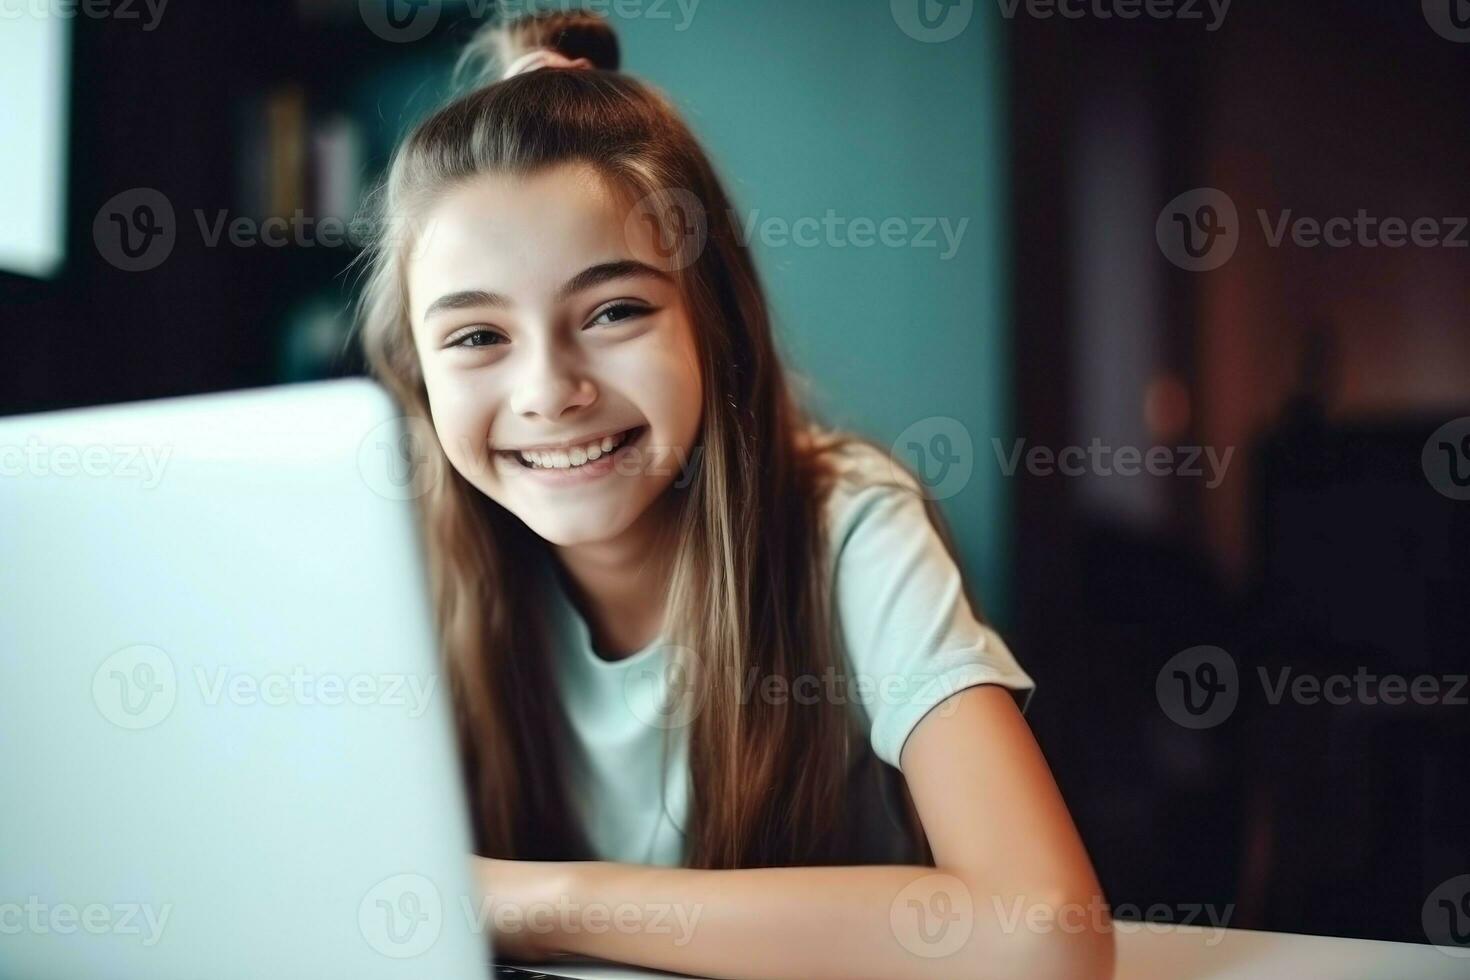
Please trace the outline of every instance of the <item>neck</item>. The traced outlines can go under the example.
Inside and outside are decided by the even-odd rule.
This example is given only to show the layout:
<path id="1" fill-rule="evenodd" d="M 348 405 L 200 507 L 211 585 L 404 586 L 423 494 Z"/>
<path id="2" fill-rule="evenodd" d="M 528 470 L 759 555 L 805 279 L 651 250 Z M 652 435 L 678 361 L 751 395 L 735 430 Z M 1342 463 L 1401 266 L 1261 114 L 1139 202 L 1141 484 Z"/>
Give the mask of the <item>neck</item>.
<path id="1" fill-rule="evenodd" d="M 672 499 L 666 494 L 650 507 L 626 530 L 613 540 L 553 548 L 568 596 L 586 620 L 596 653 L 604 659 L 616 660 L 641 650 L 656 639 L 663 627 L 672 559 L 671 540 L 665 530 L 671 523 Z"/>

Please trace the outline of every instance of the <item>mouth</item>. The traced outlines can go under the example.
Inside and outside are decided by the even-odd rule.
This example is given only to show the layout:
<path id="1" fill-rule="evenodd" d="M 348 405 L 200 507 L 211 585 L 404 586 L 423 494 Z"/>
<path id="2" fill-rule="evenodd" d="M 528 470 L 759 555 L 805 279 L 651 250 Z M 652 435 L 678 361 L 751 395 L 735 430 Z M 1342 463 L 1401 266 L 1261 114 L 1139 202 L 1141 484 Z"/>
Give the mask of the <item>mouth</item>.
<path id="1" fill-rule="evenodd" d="M 610 458 L 621 449 L 637 441 L 647 430 L 647 426 L 638 426 L 600 439 L 562 449 L 497 451 L 498 456 L 519 465 L 523 469 L 537 471 L 572 473 L 586 470 L 590 467 L 601 470 L 605 467 L 594 465 L 601 461 L 610 462 Z"/>

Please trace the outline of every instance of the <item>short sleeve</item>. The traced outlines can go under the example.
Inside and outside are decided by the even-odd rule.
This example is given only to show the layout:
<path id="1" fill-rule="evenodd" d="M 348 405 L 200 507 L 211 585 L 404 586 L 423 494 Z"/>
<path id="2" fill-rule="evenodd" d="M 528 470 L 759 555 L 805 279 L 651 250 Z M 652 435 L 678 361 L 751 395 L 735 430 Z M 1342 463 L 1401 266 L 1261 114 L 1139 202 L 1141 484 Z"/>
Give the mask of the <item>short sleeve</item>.
<path id="1" fill-rule="evenodd" d="M 1009 689 L 1024 712 L 1035 686 L 999 635 L 977 619 L 963 590 L 961 573 L 930 520 L 912 477 L 871 447 L 859 447 L 860 460 L 834 488 L 829 510 L 836 616 L 848 662 L 850 691 L 868 726 L 874 755 L 897 768 L 903 744 L 922 718 L 951 694 L 976 685 L 995 684 Z M 903 480 L 911 490 L 881 481 Z"/>

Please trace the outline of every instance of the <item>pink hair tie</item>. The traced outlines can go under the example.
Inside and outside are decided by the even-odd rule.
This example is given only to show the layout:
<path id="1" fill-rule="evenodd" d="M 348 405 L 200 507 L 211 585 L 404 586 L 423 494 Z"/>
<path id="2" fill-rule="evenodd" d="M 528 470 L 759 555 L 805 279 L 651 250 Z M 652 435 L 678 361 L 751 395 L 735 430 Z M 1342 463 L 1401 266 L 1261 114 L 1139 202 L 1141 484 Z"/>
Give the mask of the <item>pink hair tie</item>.
<path id="1" fill-rule="evenodd" d="M 510 64 L 504 72 L 503 80 L 526 72 L 548 67 L 555 68 L 590 69 L 594 67 L 591 61 L 585 58 L 570 59 L 554 49 L 538 48 L 525 53 Z"/>

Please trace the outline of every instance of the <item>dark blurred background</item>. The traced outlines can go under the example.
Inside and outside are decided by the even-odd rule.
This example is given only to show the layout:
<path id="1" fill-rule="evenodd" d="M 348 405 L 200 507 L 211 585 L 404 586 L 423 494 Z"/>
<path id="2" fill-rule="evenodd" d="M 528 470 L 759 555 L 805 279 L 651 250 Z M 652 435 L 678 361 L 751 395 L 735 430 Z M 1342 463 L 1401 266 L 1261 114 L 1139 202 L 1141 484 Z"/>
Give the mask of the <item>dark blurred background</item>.
<path id="1" fill-rule="evenodd" d="M 1029 713 L 1114 903 L 1216 906 L 1233 926 L 1424 942 L 1424 901 L 1440 882 L 1470 871 L 1470 832 L 1463 762 L 1470 754 L 1467 624 L 1470 600 L 1470 162 L 1470 8 L 1460 0 L 1238 0 L 1227 9 L 1175 3 L 1173 16 L 1100 16 L 1127 4 L 1072 4 L 1076 17 L 1009 0 L 924 9 L 974 18 L 954 37 L 920 36 L 900 1 L 702 2 L 681 29 L 648 13 L 625 20 L 603 3 L 627 45 L 629 67 L 675 94 L 746 208 L 778 214 L 971 217 L 967 252 L 948 266 L 916 248 L 860 253 L 835 240 L 803 253 L 767 236 L 757 248 L 787 346 L 827 415 L 887 440 L 940 417 L 964 423 L 975 477 L 943 501 L 991 616 L 1040 686 Z M 23 16 L 0 23 L 14 45 L 59 45 L 33 59 L 67 95 L 51 111 L 63 117 L 58 256 L 0 252 L 0 414 L 322 379 L 361 370 L 342 346 L 351 317 L 353 236 L 322 232 L 324 218 L 347 228 L 400 133 L 439 102 L 477 6 L 450 3 L 421 38 L 392 37 L 354 0 L 172 1 L 152 26 L 119 17 L 72 16 L 56 38 Z M 1077 476 L 999 461 L 1023 447 L 1172 447 L 1176 465 L 1166 474 L 1127 476 L 1093 463 Z M 1436 679 L 1438 696 L 1396 705 L 1358 694 L 1339 704 L 1272 693 L 1281 672 L 1323 680 L 1339 675 Z M 156 189 L 175 210 L 176 243 L 159 265 L 130 271 L 105 228 L 139 216 L 138 188 Z M 1352 218 L 1363 212 L 1375 221 L 1433 219 L 1433 234 L 1392 248 L 1354 231 L 1342 245 L 1271 237 L 1282 220 Z M 308 215 L 318 230 L 283 246 L 209 244 L 194 211 L 208 221 Z M 1189 681 L 1223 684 L 1235 707 L 1192 714 Z M 1181 467 L 1190 446 L 1228 461 L 1214 480 Z M 4 87 L 13 121 L 42 101 L 34 89 Z"/>

